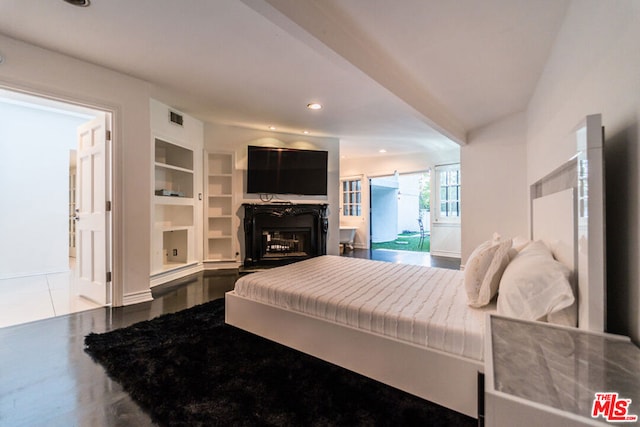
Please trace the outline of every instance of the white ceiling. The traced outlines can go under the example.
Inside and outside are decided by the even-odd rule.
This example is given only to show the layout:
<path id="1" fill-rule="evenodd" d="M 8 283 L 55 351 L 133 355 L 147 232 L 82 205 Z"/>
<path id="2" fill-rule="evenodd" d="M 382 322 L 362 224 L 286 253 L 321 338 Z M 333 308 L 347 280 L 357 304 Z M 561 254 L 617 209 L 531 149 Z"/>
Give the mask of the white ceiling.
<path id="1" fill-rule="evenodd" d="M 467 132 L 526 108 L 561 24 L 569 0 L 181 0 L 92 0 L 89 8 L 74 7 L 60 0 L 1 0 L 0 5 L 0 33 L 153 82 L 161 100 L 203 120 L 262 129 L 272 125 L 282 132 L 340 137 L 342 154 L 350 157 L 372 155 L 385 147 L 387 154 L 450 149 L 465 141 Z M 304 107 L 313 100 L 325 105 L 321 111 L 310 111 Z"/>

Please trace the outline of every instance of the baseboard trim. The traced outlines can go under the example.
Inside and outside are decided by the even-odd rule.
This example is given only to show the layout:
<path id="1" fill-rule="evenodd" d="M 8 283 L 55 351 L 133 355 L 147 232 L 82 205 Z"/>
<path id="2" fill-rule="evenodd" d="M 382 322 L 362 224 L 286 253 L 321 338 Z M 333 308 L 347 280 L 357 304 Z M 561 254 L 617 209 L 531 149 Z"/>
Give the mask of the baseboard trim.
<path id="1" fill-rule="evenodd" d="M 460 258 L 461 254 L 459 252 L 439 251 L 431 251 L 431 255 L 434 256 L 444 257 L 451 258 Z"/>
<path id="2" fill-rule="evenodd" d="M 234 269 L 240 268 L 242 265 L 242 263 L 237 261 L 207 261 L 206 259 L 203 263 L 203 269 L 206 270 Z"/>
<path id="3" fill-rule="evenodd" d="M 177 268 L 169 271 L 163 272 L 158 273 L 151 276 L 150 283 L 151 288 L 171 281 L 179 279 L 185 276 L 201 272 L 204 268 L 202 263 L 196 263 L 185 266 Z"/>
<path id="4" fill-rule="evenodd" d="M 145 302 L 152 301 L 153 299 L 152 294 L 150 289 L 148 290 L 142 291 L 126 294 L 123 297 L 123 306 L 133 305 Z"/>
<path id="5" fill-rule="evenodd" d="M 150 288 L 183 278 L 184 277 L 204 271 L 218 270 L 223 269 L 236 269 L 240 267 L 241 263 L 236 261 L 205 261 L 203 262 L 182 267 L 169 271 L 155 274 L 150 276 Z"/>

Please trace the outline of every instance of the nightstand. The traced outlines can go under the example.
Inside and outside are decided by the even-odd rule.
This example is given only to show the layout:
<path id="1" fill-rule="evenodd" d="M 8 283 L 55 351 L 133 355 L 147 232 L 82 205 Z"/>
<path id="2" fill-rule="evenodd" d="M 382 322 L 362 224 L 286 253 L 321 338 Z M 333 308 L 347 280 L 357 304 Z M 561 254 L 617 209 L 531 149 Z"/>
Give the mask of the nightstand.
<path id="1" fill-rule="evenodd" d="M 485 425 L 489 427 L 517 426 L 563 426 L 610 425 L 604 417 L 608 415 L 614 417 L 640 415 L 640 350 L 626 337 L 616 335 L 596 333 L 538 322 L 531 322 L 491 315 L 487 324 L 487 340 L 485 350 Z M 615 393 L 619 393 L 599 396 L 599 401 L 596 407 L 597 418 L 591 417 L 597 393 Z M 621 402 L 622 399 L 631 399 L 630 403 Z"/>

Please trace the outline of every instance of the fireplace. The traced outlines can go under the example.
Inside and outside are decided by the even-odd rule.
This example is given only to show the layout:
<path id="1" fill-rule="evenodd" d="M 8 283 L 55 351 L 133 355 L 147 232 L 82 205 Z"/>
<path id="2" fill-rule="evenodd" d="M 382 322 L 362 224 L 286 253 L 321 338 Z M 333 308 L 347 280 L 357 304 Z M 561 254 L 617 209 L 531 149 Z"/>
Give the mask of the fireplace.
<path id="1" fill-rule="evenodd" d="M 328 204 L 290 204 L 286 203 L 276 204 L 271 204 L 244 204 L 245 257 L 244 262 L 245 267 L 264 267 L 281 265 L 317 256 L 326 254 L 326 240 L 328 224 L 326 213 Z"/>

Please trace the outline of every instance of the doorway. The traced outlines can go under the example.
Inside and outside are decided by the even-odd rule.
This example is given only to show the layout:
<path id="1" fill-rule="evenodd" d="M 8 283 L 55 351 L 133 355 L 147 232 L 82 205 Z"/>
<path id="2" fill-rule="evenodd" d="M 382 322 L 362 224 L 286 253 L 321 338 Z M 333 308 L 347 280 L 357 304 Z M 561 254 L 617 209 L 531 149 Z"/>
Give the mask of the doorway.
<path id="1" fill-rule="evenodd" d="M 79 270 L 88 264 L 95 265 L 106 272 L 111 266 L 111 215 L 107 214 L 103 217 L 104 243 L 104 255 L 94 257 L 93 250 L 72 258 L 72 238 L 77 235 L 76 226 L 79 217 L 76 196 L 94 199 L 97 186 L 80 184 L 82 177 L 78 174 L 79 191 L 73 190 L 72 180 L 73 160 L 69 153 L 83 145 L 77 130 L 84 124 L 100 116 L 108 129 L 111 124 L 111 113 L 78 105 L 8 90 L 0 89 L 0 144 L 3 154 L 0 164 L 0 180 L 4 183 L 4 195 L 9 202 L 0 213 L 0 226 L 5 244 L 0 247 L 0 308 L 0 326 L 45 318 L 110 304 L 111 290 L 103 274 L 104 297 L 97 299 L 78 288 Z M 106 195 L 110 193 L 110 144 L 105 144 L 103 152 L 105 168 L 99 171 Z M 94 170 L 91 175 L 84 171 L 85 181 L 93 181 Z"/>
<path id="2" fill-rule="evenodd" d="M 373 178 L 370 179 L 371 205 L 370 213 L 371 239 L 371 250 L 383 249 L 388 250 L 430 253 L 430 202 L 431 198 L 430 171 L 424 171 L 415 173 L 401 174 L 397 173 L 393 175 Z"/>

